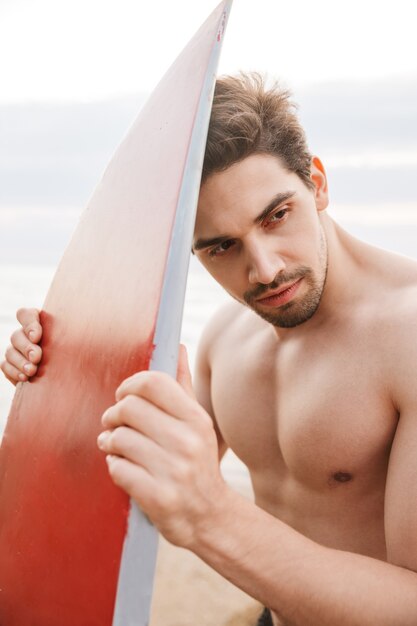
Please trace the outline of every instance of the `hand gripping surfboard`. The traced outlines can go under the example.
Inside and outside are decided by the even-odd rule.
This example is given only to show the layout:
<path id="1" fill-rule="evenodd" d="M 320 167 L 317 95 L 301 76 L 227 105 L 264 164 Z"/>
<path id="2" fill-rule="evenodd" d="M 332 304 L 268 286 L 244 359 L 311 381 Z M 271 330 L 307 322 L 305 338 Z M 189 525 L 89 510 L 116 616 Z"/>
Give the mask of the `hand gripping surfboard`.
<path id="1" fill-rule="evenodd" d="M 43 360 L 37 376 L 31 382 L 19 385 L 12 405 L 0 451 L 0 626 L 144 626 L 148 624 L 157 541 L 156 531 L 138 509 L 110 480 L 103 454 L 97 450 L 96 438 L 101 430 L 100 419 L 104 410 L 114 402 L 114 391 L 125 377 L 151 367 L 175 375 L 186 278 L 217 63 L 231 1 L 225 0 L 212 13 L 158 85 L 107 168 L 60 263 L 41 313 L 43 328 Z"/>

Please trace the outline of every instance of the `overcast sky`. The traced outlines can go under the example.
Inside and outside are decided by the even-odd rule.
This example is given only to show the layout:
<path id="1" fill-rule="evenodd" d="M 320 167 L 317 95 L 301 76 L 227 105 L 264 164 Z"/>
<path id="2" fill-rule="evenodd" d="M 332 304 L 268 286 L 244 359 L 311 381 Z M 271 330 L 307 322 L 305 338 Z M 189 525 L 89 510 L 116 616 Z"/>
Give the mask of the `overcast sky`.
<path id="1" fill-rule="evenodd" d="M 0 0 L 0 259 L 32 260 L 34 246 L 45 251 L 45 260 L 50 261 L 51 241 L 56 245 L 52 257 L 57 258 L 111 156 L 149 93 L 215 5 L 214 0 Z M 218 73 L 257 69 L 279 78 L 294 91 L 312 151 L 322 156 L 329 171 L 332 205 L 357 206 L 356 216 L 363 216 L 362 207 L 374 209 L 374 215 L 397 221 L 410 237 L 409 249 L 415 247 L 415 232 L 407 227 L 415 223 L 417 150 L 417 57 L 413 0 L 350 0 L 344 3 L 333 0 L 234 0 Z"/>
<path id="2" fill-rule="evenodd" d="M 198 27 L 216 5 L 216 0 L 0 0 L 0 102 L 55 100 L 83 101 L 150 91 Z M 264 70 L 282 78 L 293 87 L 330 80 L 387 78 L 417 75 L 417 62 L 413 0 L 350 0 L 346 2 L 331 0 L 234 0 L 219 71 L 230 73 L 242 68 Z"/>

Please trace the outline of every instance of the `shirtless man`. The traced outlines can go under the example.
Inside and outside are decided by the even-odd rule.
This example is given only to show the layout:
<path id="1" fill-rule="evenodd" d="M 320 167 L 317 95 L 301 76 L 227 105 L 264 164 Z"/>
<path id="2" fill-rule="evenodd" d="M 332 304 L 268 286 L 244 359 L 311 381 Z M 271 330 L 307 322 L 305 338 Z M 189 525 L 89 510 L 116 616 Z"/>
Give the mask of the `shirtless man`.
<path id="1" fill-rule="evenodd" d="M 262 618 L 262 624 L 309 626 L 417 626 L 417 397 L 414 379 L 417 363 L 417 263 L 363 243 L 342 230 L 327 213 L 328 199 L 326 175 L 320 160 L 308 154 L 304 136 L 286 95 L 275 88 L 268 92 L 257 76 L 220 80 L 217 86 L 201 188 L 193 249 L 205 268 L 236 299 L 216 315 L 204 333 L 198 355 L 193 394 L 184 351 L 181 355 L 177 382 L 162 373 L 142 372 L 126 380 L 117 391 L 116 404 L 105 412 L 99 446 L 106 452 L 111 478 L 134 498 L 168 540 L 195 552 L 212 567 L 272 610 Z M 12 383 L 34 374 L 42 352 L 37 344 L 41 331 L 36 310 L 20 310 L 22 329 L 14 334 L 2 369 Z M 250 470 L 256 500 L 255 504 L 233 492 L 221 477 L 217 460 L 229 445 Z"/>

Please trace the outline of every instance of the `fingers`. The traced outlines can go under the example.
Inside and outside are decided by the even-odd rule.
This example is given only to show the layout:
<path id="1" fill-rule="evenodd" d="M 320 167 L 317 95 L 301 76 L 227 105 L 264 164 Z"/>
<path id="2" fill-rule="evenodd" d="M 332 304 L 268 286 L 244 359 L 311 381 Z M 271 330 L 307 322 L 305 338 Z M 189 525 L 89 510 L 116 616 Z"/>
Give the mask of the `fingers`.
<path id="1" fill-rule="evenodd" d="M 39 311 L 36 309 L 23 308 L 18 310 L 17 317 L 22 326 L 11 335 L 11 346 L 7 349 L 4 360 L 1 365 L 1 369 L 8 380 L 14 384 L 27 381 L 31 377 L 37 372 L 37 367 L 42 357 L 42 349 L 36 344 L 40 341 L 42 334 L 42 328 L 39 319 Z"/>
<path id="2" fill-rule="evenodd" d="M 9 346 L 5 354 L 6 360 L 1 363 L 1 368 L 4 374 L 12 384 L 17 384 L 17 382 L 23 382 L 27 381 L 29 377 L 33 376 L 37 370 L 37 366 L 33 363 L 25 358 L 19 351 L 13 348 L 13 346 Z M 30 358 L 35 358 L 31 353 Z"/>
<path id="3" fill-rule="evenodd" d="M 166 438 L 172 436 L 174 425 L 170 423 L 170 416 L 168 416 L 158 408 L 143 399 L 133 395 L 128 395 L 105 412 L 102 418 L 102 423 L 105 428 L 111 430 L 124 425 L 136 430 L 159 443 L 164 444 L 164 432 Z M 163 428 L 160 427 L 163 423 Z"/>
<path id="4" fill-rule="evenodd" d="M 22 308 L 17 311 L 16 317 L 22 326 L 23 331 L 26 336 L 33 344 L 38 344 L 42 336 L 42 328 L 40 322 L 40 318 L 38 309 L 33 308 Z"/>
<path id="5" fill-rule="evenodd" d="M 36 365 L 27 359 L 25 357 L 20 351 L 15 349 L 13 346 L 9 346 L 5 354 L 7 362 L 12 366 L 19 370 L 23 374 L 27 376 L 33 376 L 37 369 Z"/>
<path id="6" fill-rule="evenodd" d="M 3 361 L 0 366 L 3 373 L 6 378 L 15 386 L 18 382 L 24 382 L 28 380 L 28 377 L 25 375 L 15 367 L 10 364 L 6 361 Z"/>
<path id="7" fill-rule="evenodd" d="M 116 485 L 128 493 L 128 495 L 140 503 L 145 513 L 154 505 L 155 497 L 158 491 L 157 487 L 153 478 L 143 467 L 133 463 L 126 459 L 111 455 L 107 455 L 106 459 L 110 475 Z"/>
<path id="8" fill-rule="evenodd" d="M 119 401 L 128 395 L 135 395 L 151 402 L 162 410 L 170 413 L 173 406 L 179 402 L 182 403 L 188 399 L 178 383 L 170 376 L 162 372 L 150 371 L 144 371 L 136 374 L 125 380 L 119 387 L 116 392 L 116 400 Z"/>
<path id="9" fill-rule="evenodd" d="M 145 468 L 152 473 L 152 469 L 156 464 L 160 468 L 163 454 L 161 447 L 153 441 L 140 433 L 130 428 L 122 426 L 115 429 L 102 432 L 97 439 L 98 447 L 107 454 L 120 456 Z"/>
<path id="10" fill-rule="evenodd" d="M 34 364 L 38 364 L 41 359 L 42 355 L 42 350 L 37 344 L 32 342 L 25 333 L 23 328 L 17 330 L 12 334 L 11 339 L 12 348 L 16 351 L 29 362 Z"/>
<path id="11" fill-rule="evenodd" d="M 191 474 L 187 466 L 180 457 L 176 457 L 174 462 L 170 453 L 140 434 L 130 428 L 120 427 L 112 431 L 104 431 L 98 438 L 98 444 L 100 449 L 107 453 L 106 459 L 110 475 L 115 483 L 124 490 L 139 503 L 141 507 L 156 522 L 157 513 L 165 511 L 178 499 L 175 495 L 178 490 L 176 484 Z"/>
<path id="12" fill-rule="evenodd" d="M 206 519 L 207 512 L 212 507 L 211 494 L 218 493 L 223 484 L 219 473 L 217 440 L 212 420 L 200 405 L 186 393 L 179 383 L 169 376 L 160 372 L 142 372 L 123 382 L 117 393 L 118 402 L 106 411 L 101 421 L 107 430 L 98 437 L 98 447 L 106 453 L 111 479 L 134 499 L 163 534 L 174 543 L 184 546 L 189 539 L 193 520 Z"/>
<path id="13" fill-rule="evenodd" d="M 125 380 L 120 386 L 116 392 L 116 400 L 119 401 L 129 395 L 135 395 L 144 399 L 174 417 L 187 420 L 191 420 L 204 411 L 200 405 L 191 397 L 187 393 L 181 385 L 170 376 L 162 372 L 150 371 L 145 371 L 137 374 Z"/>
<path id="14" fill-rule="evenodd" d="M 102 424 L 108 430 L 113 430 L 126 425 L 130 430 L 134 430 L 153 441 L 162 448 L 184 454 L 191 446 L 190 441 L 193 437 L 186 425 L 177 419 L 167 414 L 144 399 L 133 395 L 129 395 L 107 410 L 102 417 Z M 123 450 L 119 449 L 117 454 L 124 456 Z"/>

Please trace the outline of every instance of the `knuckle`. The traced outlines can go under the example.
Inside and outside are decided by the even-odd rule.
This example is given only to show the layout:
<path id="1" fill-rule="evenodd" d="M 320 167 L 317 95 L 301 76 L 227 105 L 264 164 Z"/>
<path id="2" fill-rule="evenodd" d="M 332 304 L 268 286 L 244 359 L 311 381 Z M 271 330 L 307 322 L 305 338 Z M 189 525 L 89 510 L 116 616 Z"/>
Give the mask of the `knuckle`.
<path id="1" fill-rule="evenodd" d="M 2 370 L 5 376 L 9 379 L 17 380 L 18 378 L 18 373 L 13 366 L 6 362 L 5 361 L 2 365 Z"/>
<path id="2" fill-rule="evenodd" d="M 165 376 L 169 378 L 167 375 L 157 371 L 141 371 L 131 377 L 119 388 L 121 394 L 126 393 L 126 396 L 130 394 L 140 398 L 141 397 L 145 399 L 153 399 L 160 388 L 161 382 Z M 125 384 L 125 388 L 123 389 L 124 384 Z"/>
<path id="3" fill-rule="evenodd" d="M 150 371 L 143 374 L 139 379 L 139 389 L 142 394 L 146 395 L 152 392 L 155 387 L 156 379 L 155 372 Z"/>
<path id="4" fill-rule="evenodd" d="M 20 307 L 17 311 L 16 313 L 16 317 L 19 322 L 21 321 L 22 317 L 24 317 L 28 309 L 24 307 Z"/>
<path id="5" fill-rule="evenodd" d="M 42 352 L 39 346 L 33 346 L 29 345 L 27 348 L 28 354 L 29 357 L 29 352 L 33 352 L 33 359 L 35 359 L 38 361 L 40 360 L 42 356 Z"/>
<path id="6" fill-rule="evenodd" d="M 136 438 L 134 436 L 134 430 L 128 427 L 120 426 L 114 430 L 110 438 L 110 446 L 113 451 L 118 454 L 122 457 L 127 457 L 134 452 L 137 448 L 138 443 Z"/>
<path id="7" fill-rule="evenodd" d="M 116 427 L 111 433 L 109 437 L 109 444 L 112 449 L 120 449 L 124 441 L 125 437 L 125 432 L 127 430 L 123 427 Z"/>
<path id="8" fill-rule="evenodd" d="M 129 394 L 122 399 L 118 403 L 118 407 L 121 418 L 126 419 L 134 412 L 137 407 L 138 403 L 138 399 L 134 394 Z"/>
<path id="9" fill-rule="evenodd" d="M 17 311 L 16 315 L 18 319 L 22 317 L 27 317 L 29 316 L 33 318 L 37 319 L 39 315 L 39 311 L 37 308 L 31 307 L 20 307 Z"/>
<path id="10" fill-rule="evenodd" d="M 13 346 L 9 345 L 6 350 L 5 352 L 5 356 L 7 361 L 10 362 L 10 361 L 15 350 L 14 350 Z"/>
<path id="11" fill-rule="evenodd" d="M 199 436 L 194 433 L 188 433 L 187 437 L 184 437 L 183 442 L 183 453 L 186 459 L 193 459 L 200 456 L 200 455 L 203 450 L 204 446 L 202 440 Z"/>
<path id="12" fill-rule="evenodd" d="M 101 418 L 101 424 L 109 429 L 113 423 L 117 420 L 118 405 L 113 405 L 107 409 L 106 410 L 103 414 Z"/>
<path id="13" fill-rule="evenodd" d="M 172 473 L 174 480 L 180 482 L 186 482 L 192 477 L 193 473 L 192 468 L 189 463 L 182 461 L 177 462 L 173 468 Z"/>
<path id="14" fill-rule="evenodd" d="M 146 372 L 146 374 L 143 378 L 143 384 L 145 384 L 147 389 L 151 391 L 159 391 L 162 385 L 170 384 L 174 381 L 169 375 L 163 372 L 150 370 Z"/>
<path id="15" fill-rule="evenodd" d="M 11 341 L 14 346 L 20 342 L 22 333 L 22 329 L 18 329 L 14 331 L 11 336 Z"/>
<path id="16" fill-rule="evenodd" d="M 3 372 L 5 375 L 10 376 L 14 373 L 15 369 L 15 368 L 6 361 L 3 361 L 1 365 L 1 368 Z"/>
<path id="17" fill-rule="evenodd" d="M 37 324 L 36 324 L 32 322 L 26 325 L 23 330 L 24 330 L 25 337 L 31 340 L 31 334 L 34 330 L 36 333 L 37 328 Z M 37 338 L 36 341 L 38 340 Z"/>
<path id="18" fill-rule="evenodd" d="M 180 507 L 180 498 L 179 494 L 177 490 L 172 488 L 166 488 L 161 491 L 156 506 L 159 510 L 158 512 L 161 517 L 166 515 L 173 516 L 179 511 Z"/>
<path id="19" fill-rule="evenodd" d="M 27 379 L 26 375 L 24 378 L 19 378 L 19 373 L 21 377 L 21 375 L 18 370 L 12 366 L 6 361 L 1 362 L 1 369 L 3 373 L 7 380 L 9 380 L 12 384 L 16 385 L 15 384 L 20 381 L 27 380 Z"/>
<path id="20" fill-rule="evenodd" d="M 123 465 L 123 461 L 120 457 L 114 456 L 109 464 L 108 469 L 111 476 L 115 483 L 119 486 L 124 486 L 125 480 L 123 469 L 124 463 Z"/>
<path id="21" fill-rule="evenodd" d="M 184 442 L 184 456 L 186 456 L 186 458 L 194 458 L 194 456 L 196 456 L 198 446 L 194 438 L 192 437 L 188 437 Z"/>

